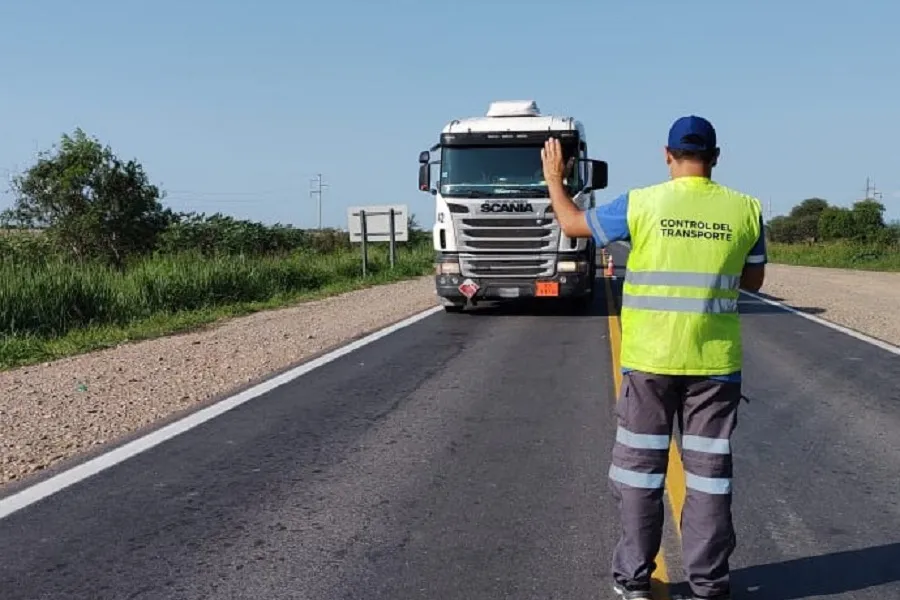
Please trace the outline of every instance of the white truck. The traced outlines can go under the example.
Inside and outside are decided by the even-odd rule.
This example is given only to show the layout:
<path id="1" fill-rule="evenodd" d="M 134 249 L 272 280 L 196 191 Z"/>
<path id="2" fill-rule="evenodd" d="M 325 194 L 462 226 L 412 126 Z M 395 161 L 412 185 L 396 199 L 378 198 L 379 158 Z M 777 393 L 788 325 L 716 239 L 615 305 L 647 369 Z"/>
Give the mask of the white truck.
<path id="1" fill-rule="evenodd" d="M 584 125 L 570 116 L 542 115 L 534 100 L 491 102 L 486 116 L 451 120 L 441 131 L 439 142 L 419 155 L 419 189 L 435 196 L 434 248 L 436 253 L 436 291 L 447 312 L 458 312 L 478 302 L 537 297 L 570 301 L 578 311 L 589 307 L 593 303 L 597 248 L 591 239 L 570 239 L 563 234 L 551 206 L 542 167 L 541 150 L 549 136 L 560 140 L 568 167 L 565 183 L 576 204 L 584 208 L 594 206 L 594 190 L 607 187 L 608 167 L 605 161 L 589 160 Z"/>

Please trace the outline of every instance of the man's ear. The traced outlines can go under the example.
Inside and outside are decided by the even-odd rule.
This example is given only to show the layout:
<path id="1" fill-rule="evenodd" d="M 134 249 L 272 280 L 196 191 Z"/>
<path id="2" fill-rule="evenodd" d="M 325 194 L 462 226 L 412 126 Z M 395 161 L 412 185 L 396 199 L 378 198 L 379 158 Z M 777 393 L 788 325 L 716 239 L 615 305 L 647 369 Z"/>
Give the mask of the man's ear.
<path id="1" fill-rule="evenodd" d="M 665 161 L 668 167 L 669 166 L 670 166 L 674 159 L 669 150 L 667 146 L 663 147 Z"/>
<path id="2" fill-rule="evenodd" d="M 717 166 L 718 161 L 720 154 L 720 148 L 716 148 L 714 152 L 714 156 L 713 159 L 710 164 L 713 167 Z"/>

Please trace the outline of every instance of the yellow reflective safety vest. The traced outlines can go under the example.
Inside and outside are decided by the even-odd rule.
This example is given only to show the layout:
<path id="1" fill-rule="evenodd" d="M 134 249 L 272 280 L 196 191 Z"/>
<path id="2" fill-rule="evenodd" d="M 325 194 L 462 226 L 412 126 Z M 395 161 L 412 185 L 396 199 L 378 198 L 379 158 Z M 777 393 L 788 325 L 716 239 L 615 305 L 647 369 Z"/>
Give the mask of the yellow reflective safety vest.
<path id="1" fill-rule="evenodd" d="M 761 206 L 758 200 L 702 177 L 680 177 L 664 183 L 629 191 L 627 218 L 632 247 L 628 258 L 621 312 L 622 330 L 621 367 L 657 374 L 680 375 L 725 375 L 742 369 L 742 345 L 738 307 L 740 277 L 747 257 L 761 233 Z"/>

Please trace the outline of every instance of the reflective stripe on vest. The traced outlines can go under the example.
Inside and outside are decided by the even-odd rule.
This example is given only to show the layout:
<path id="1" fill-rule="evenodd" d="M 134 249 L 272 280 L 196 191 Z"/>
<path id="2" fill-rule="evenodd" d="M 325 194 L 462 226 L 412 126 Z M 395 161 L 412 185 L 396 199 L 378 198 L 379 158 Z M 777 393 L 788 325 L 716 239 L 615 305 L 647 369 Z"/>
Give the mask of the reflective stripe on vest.
<path id="1" fill-rule="evenodd" d="M 738 300 L 725 298 L 685 298 L 650 296 L 637 296 L 630 294 L 623 296 L 623 306 L 632 309 L 642 309 L 664 311 L 671 311 L 708 314 L 737 313 L 738 308 Z"/>
<path id="2" fill-rule="evenodd" d="M 637 285 L 652 285 L 675 286 L 711 288 L 718 289 L 737 289 L 740 281 L 740 276 L 721 274 L 682 272 L 650 271 L 637 272 L 627 269 L 626 276 L 630 282 Z"/>
<path id="3" fill-rule="evenodd" d="M 632 242 L 623 289 L 622 316 L 623 335 L 621 361 L 624 367 L 652 373 L 679 375 L 715 375 L 732 373 L 741 369 L 742 354 L 738 308 L 740 276 L 747 256 L 760 233 L 759 220 L 761 211 L 757 200 L 703 178 L 688 177 L 629 192 L 628 221 Z"/>
<path id="4" fill-rule="evenodd" d="M 740 276 L 721 274 L 687 272 L 635 271 L 628 269 L 626 273 L 626 282 L 635 285 L 670 287 L 688 287 L 718 290 L 737 290 L 739 286 Z M 623 294 L 623 307 L 703 313 L 722 313 L 737 312 L 737 298 L 684 298 L 665 296 Z"/>

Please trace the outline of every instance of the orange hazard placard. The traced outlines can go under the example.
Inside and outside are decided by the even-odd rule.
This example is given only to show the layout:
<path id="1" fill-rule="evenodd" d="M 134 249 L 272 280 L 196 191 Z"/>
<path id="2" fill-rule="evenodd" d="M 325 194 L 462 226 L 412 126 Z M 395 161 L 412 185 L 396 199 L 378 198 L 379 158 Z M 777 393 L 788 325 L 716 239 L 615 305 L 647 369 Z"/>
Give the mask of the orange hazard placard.
<path id="1" fill-rule="evenodd" d="M 546 297 L 550 296 L 554 297 L 559 295 L 559 283 L 554 281 L 540 281 L 536 283 L 536 296 L 541 297 Z"/>

